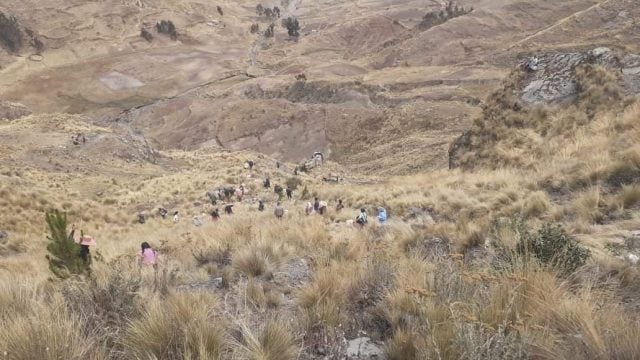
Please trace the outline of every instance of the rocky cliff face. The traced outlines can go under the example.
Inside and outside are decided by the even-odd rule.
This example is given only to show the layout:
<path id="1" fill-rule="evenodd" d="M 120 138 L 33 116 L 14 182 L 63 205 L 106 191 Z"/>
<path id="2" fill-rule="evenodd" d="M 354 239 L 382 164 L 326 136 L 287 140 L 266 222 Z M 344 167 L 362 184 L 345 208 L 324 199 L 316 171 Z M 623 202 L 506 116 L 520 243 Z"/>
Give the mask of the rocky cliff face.
<path id="1" fill-rule="evenodd" d="M 620 74 L 624 87 L 629 93 L 636 94 L 640 92 L 640 56 L 633 54 L 619 54 L 608 48 L 596 48 L 590 51 L 578 52 L 565 52 L 544 54 L 540 56 L 535 56 L 527 59 L 521 65 L 526 74 L 521 95 L 522 100 L 529 104 L 538 104 L 558 102 L 570 102 L 574 100 L 578 90 L 575 73 L 577 67 L 586 64 L 597 64 Z"/>
<path id="2" fill-rule="evenodd" d="M 580 113 L 589 119 L 600 109 L 608 108 L 607 102 L 620 102 L 626 96 L 638 96 L 640 92 L 640 55 L 628 54 L 601 47 L 581 52 L 556 52 L 530 57 L 521 62 L 501 88 L 492 94 L 484 105 L 483 115 L 476 121 L 474 127 L 466 131 L 453 141 L 449 148 L 449 169 L 461 166 L 477 166 L 473 160 L 468 160 L 470 155 L 484 157 L 491 146 L 505 137 L 505 131 L 529 128 L 536 129 L 542 133 L 537 118 L 541 117 L 551 121 L 541 105 L 575 105 Z M 602 93 L 598 95 L 592 93 L 594 86 L 599 87 Z M 594 100 L 593 96 L 600 97 Z"/>

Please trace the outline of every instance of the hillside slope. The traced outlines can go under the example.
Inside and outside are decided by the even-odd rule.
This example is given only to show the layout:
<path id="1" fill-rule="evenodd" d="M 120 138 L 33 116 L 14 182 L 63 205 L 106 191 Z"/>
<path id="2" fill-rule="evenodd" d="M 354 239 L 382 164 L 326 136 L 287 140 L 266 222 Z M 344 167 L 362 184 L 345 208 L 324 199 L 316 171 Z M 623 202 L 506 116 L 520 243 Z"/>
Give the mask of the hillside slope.
<path id="1" fill-rule="evenodd" d="M 63 2 L 49 0 L 32 4 L 3 1 L 0 10 L 17 16 L 23 27 L 33 29 L 45 45 L 42 56 L 29 56 L 28 45 L 20 51 L 21 57 L 1 54 L 0 96 L 21 103 L 37 113 L 64 112 L 86 114 L 95 124 L 108 126 L 125 115 L 133 128 L 143 132 L 156 147 L 167 149 L 194 149 L 213 143 L 230 150 L 253 149 L 289 160 L 299 160 L 320 149 L 354 170 L 369 172 L 378 169 L 395 174 L 446 167 L 446 144 L 480 112 L 475 105 L 507 72 L 521 54 L 542 54 L 549 51 L 602 44 L 633 52 L 638 41 L 634 20 L 638 15 L 632 1 L 610 0 L 601 2 L 581 0 L 550 3 L 545 1 L 484 1 L 458 4 L 474 11 L 425 30 L 416 26 L 426 12 L 443 10 L 439 3 L 426 6 L 410 1 L 390 5 L 384 2 L 288 2 L 282 16 L 297 15 L 302 27 L 299 42 L 289 41 L 279 22 L 255 14 L 255 4 L 247 1 L 214 3 L 204 2 L 141 1 Z M 153 31 L 154 23 L 163 19 L 173 20 L 178 30 L 177 42 L 157 33 L 150 44 L 139 36 L 141 26 Z M 373 152 L 397 156 L 392 165 L 362 162 Z M 274 38 L 265 39 L 261 33 L 273 21 L 277 24 Z M 250 24 L 258 24 L 261 30 L 257 35 L 249 33 Z M 408 147 L 402 138 L 408 133 L 415 139 Z M 305 74 L 306 82 L 296 81 L 294 75 Z"/>

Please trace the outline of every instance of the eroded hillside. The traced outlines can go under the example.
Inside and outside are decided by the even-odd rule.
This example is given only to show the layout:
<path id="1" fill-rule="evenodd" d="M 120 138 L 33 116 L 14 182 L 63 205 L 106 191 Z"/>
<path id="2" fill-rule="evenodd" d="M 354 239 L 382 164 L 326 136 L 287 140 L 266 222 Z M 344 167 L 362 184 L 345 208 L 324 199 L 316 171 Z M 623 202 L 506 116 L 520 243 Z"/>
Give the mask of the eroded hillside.
<path id="1" fill-rule="evenodd" d="M 111 0 L 101 1 L 0 1 L 0 12 L 17 16 L 0 18 L 0 32 L 15 23 L 24 32 L 21 46 L 5 44 L 0 53 L 0 279 L 0 353 L 6 359 L 347 359 L 351 360 L 494 359 L 637 359 L 640 353 L 640 267 L 640 135 L 638 9 L 634 1 L 466 1 L 451 5 L 413 1 L 287 1 L 258 4 L 244 1 Z M 318 149 L 328 156 L 320 168 L 295 172 L 296 164 Z M 282 18 L 298 17 L 300 37 L 295 42 L 272 14 L 277 5 Z M 74 228 L 76 236 L 93 235 L 88 258 L 69 232 Z M 276 186 L 292 188 L 291 198 L 275 193 Z M 353 222 L 362 210 L 369 215 L 365 226 Z M 148 243 L 156 254 L 146 263 L 144 243 Z"/>
<path id="2" fill-rule="evenodd" d="M 92 123 L 108 127 L 118 121 L 126 121 L 134 130 L 143 132 L 155 148 L 191 150 L 213 145 L 232 150 L 250 149 L 295 162 L 317 149 L 331 154 L 332 158 L 356 171 L 399 174 L 447 166 L 446 144 L 468 126 L 480 110 L 477 105 L 522 56 L 602 44 L 633 52 L 638 31 L 633 31 L 637 10 L 632 1 L 569 1 L 550 3 L 542 1 L 461 1 L 455 5 L 467 10 L 462 15 L 425 27 L 419 25 L 425 13 L 440 13 L 446 8 L 440 3 L 370 1 L 365 3 L 288 1 L 284 4 L 262 4 L 268 8 L 280 5 L 282 18 L 297 16 L 301 25 L 299 41 L 291 41 L 278 19 L 256 14 L 256 3 L 245 1 L 225 3 L 149 1 L 57 2 L 50 0 L 30 3 L 3 1 L 0 10 L 15 16 L 24 28 L 32 29 L 45 46 L 40 55 L 30 55 L 36 51 L 25 43 L 18 57 L 4 53 L 0 92 L 4 99 L 21 103 L 36 113 L 64 112 L 87 115 Z M 154 31 L 155 23 L 165 19 L 176 23 L 177 40 Z M 156 35 L 148 42 L 140 36 L 141 27 Z M 275 36 L 267 38 L 264 33 L 270 23 L 275 23 Z M 253 23 L 260 31 L 250 32 Z"/>

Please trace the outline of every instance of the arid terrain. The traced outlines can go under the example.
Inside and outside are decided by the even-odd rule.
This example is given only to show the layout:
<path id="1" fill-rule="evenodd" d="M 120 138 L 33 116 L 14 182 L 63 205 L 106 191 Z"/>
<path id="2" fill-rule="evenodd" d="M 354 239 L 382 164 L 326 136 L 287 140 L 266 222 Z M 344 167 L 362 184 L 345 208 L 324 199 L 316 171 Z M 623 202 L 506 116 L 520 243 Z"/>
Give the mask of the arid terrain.
<path id="1" fill-rule="evenodd" d="M 640 7 L 636 0 L 497 1 L 303 0 L 254 1 L 154 0 L 0 0 L 0 281 L 0 359 L 640 359 L 640 144 Z M 56 209 L 67 215 L 66 233 L 74 226 L 96 239 L 90 267 L 75 272 L 51 245 L 55 236 L 44 215 Z M 159 253 L 159 269 L 137 266 L 136 255 L 145 241 Z M 284 219 L 276 219 L 274 185 L 293 187 L 293 199 L 283 199 Z M 244 197 L 212 200 L 206 193 L 243 185 Z M 319 150 L 326 156 L 322 165 L 306 172 L 293 170 Z M 326 214 L 305 215 L 304 207 L 315 198 L 328 203 Z M 234 213 L 214 221 L 209 213 L 230 203 Z M 351 224 L 362 208 L 368 212 L 369 222 L 362 229 Z M 289 36 L 283 20 L 297 19 L 299 36 Z M 375 217 L 380 206 L 390 213 L 384 226 Z M 163 20 L 175 25 L 175 34 L 157 26 Z M 256 163 L 251 171 L 243 166 L 249 158 Z M 266 211 L 258 211 L 258 200 L 264 200 Z M 340 198 L 346 208 L 335 210 Z M 165 219 L 157 209 L 170 211 Z"/>

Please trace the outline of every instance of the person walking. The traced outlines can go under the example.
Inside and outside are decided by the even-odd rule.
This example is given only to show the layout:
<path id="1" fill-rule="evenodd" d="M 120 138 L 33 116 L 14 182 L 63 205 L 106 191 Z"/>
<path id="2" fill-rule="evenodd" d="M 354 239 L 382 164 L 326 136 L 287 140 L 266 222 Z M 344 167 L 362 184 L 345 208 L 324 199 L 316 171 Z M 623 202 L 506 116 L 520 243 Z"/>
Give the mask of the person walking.
<path id="1" fill-rule="evenodd" d="M 282 219 L 284 215 L 285 212 L 283 207 L 282 207 L 280 202 L 277 202 L 276 206 L 274 209 L 274 214 L 277 219 Z"/>
<path id="2" fill-rule="evenodd" d="M 145 266 L 151 266 L 157 269 L 157 255 L 156 251 L 152 249 L 148 242 L 143 242 L 141 245 L 141 250 L 138 254 L 138 264 L 140 267 Z"/>
<path id="3" fill-rule="evenodd" d="M 386 209 L 383 207 L 379 207 L 378 210 L 378 220 L 380 225 L 384 225 L 388 222 L 387 221 L 388 218 Z"/>
<path id="4" fill-rule="evenodd" d="M 216 207 L 213 211 L 212 209 L 211 216 L 212 220 L 215 221 L 219 220 L 220 216 L 218 207 L 217 209 Z"/>
<path id="5" fill-rule="evenodd" d="M 342 199 L 340 199 L 339 198 L 338 203 L 336 206 L 336 212 L 338 213 L 342 212 L 341 211 L 344 207 Z"/>
<path id="6" fill-rule="evenodd" d="M 356 223 L 360 225 L 361 228 L 364 227 L 367 222 L 368 222 L 366 210 L 365 208 L 361 208 L 361 210 L 357 217 L 356 218 Z"/>
<path id="7" fill-rule="evenodd" d="M 287 186 L 286 191 L 286 195 L 288 200 L 292 200 L 292 195 L 293 191 L 290 186 Z"/>

